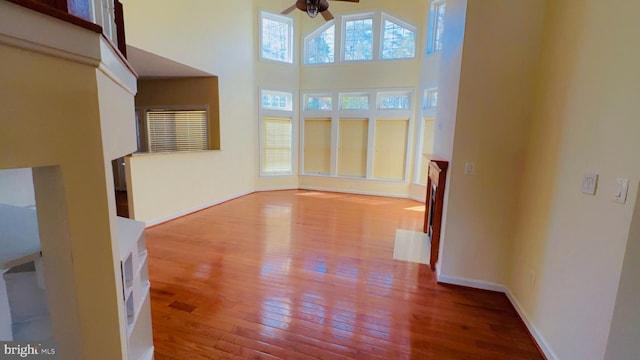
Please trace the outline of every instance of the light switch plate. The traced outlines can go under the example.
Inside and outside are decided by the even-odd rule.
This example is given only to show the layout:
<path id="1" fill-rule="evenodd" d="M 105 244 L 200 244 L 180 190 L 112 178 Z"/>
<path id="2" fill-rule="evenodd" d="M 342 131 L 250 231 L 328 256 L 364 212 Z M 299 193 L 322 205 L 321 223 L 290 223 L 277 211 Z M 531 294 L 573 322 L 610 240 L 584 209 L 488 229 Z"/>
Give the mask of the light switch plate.
<path id="1" fill-rule="evenodd" d="M 465 165 L 464 170 L 464 174 L 467 175 L 474 175 L 475 173 L 475 163 L 473 162 L 466 162 Z"/>
<path id="2" fill-rule="evenodd" d="M 629 181 L 628 179 L 620 178 L 616 178 L 615 183 L 613 196 L 612 200 L 615 202 L 623 204 L 627 202 L 626 201 L 628 190 Z"/>
<path id="3" fill-rule="evenodd" d="M 584 175 L 582 183 L 581 189 L 583 193 L 591 195 L 595 195 L 597 186 L 598 178 L 599 175 L 595 173 L 589 173 Z"/>

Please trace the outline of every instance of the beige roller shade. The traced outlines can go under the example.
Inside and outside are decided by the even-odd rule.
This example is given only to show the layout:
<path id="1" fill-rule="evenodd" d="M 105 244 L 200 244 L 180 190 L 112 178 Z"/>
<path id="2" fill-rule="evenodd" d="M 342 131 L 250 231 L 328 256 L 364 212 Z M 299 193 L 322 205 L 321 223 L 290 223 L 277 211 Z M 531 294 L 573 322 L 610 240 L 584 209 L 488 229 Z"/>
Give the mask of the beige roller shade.
<path id="1" fill-rule="evenodd" d="M 367 154 L 368 136 L 368 119 L 340 119 L 339 124 L 338 168 L 338 175 L 344 176 L 361 177 L 366 177 Z"/>
<path id="2" fill-rule="evenodd" d="M 376 120 L 376 131 L 374 147 L 374 155 L 373 174 L 375 178 L 383 179 L 404 180 L 405 174 L 406 155 L 407 139 L 409 120 L 405 119 L 393 120 L 386 119 L 384 120 Z"/>
<path id="3" fill-rule="evenodd" d="M 304 174 L 330 174 L 331 166 L 331 119 L 305 119 L 304 128 Z"/>

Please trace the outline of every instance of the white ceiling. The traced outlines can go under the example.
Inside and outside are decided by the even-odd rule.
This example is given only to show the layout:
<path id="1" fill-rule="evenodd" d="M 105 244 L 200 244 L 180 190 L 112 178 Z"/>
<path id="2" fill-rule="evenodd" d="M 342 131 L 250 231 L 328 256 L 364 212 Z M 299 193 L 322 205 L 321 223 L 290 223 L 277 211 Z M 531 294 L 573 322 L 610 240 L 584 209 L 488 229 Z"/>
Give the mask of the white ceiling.
<path id="1" fill-rule="evenodd" d="M 181 63 L 160 56 L 135 47 L 127 44 L 127 60 L 138 74 L 140 78 L 160 78 L 183 77 L 205 77 L 214 75 Z"/>

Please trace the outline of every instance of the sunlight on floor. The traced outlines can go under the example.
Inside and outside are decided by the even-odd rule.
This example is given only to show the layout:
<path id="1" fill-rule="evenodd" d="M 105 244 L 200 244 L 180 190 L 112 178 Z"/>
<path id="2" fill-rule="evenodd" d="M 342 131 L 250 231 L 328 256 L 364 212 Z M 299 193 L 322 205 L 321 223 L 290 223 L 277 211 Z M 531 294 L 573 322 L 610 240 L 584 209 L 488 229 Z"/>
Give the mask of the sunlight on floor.
<path id="1" fill-rule="evenodd" d="M 424 212 L 425 210 L 425 205 L 420 205 L 422 206 L 417 206 L 405 208 L 404 210 L 415 211 L 420 212 Z"/>
<path id="2" fill-rule="evenodd" d="M 349 194 L 331 193 L 315 191 L 310 192 L 296 193 L 297 196 L 304 196 L 317 198 L 328 199 L 337 199 L 341 198 L 345 201 L 354 203 L 370 205 L 384 205 L 390 202 L 378 197 L 371 196 L 370 198 L 354 197 Z M 424 205 L 422 208 L 424 209 Z"/>
<path id="3" fill-rule="evenodd" d="M 430 255 L 429 251 L 430 245 L 429 239 L 425 233 L 421 232 L 412 231 L 397 229 L 394 247 L 393 259 L 397 260 L 421 263 L 424 264 L 429 264 L 430 259 Z"/>
<path id="4" fill-rule="evenodd" d="M 329 193 L 314 191 L 310 192 L 298 193 L 295 195 L 300 196 L 306 196 L 319 198 L 332 199 L 344 197 L 346 197 L 346 195 L 335 193 Z"/>

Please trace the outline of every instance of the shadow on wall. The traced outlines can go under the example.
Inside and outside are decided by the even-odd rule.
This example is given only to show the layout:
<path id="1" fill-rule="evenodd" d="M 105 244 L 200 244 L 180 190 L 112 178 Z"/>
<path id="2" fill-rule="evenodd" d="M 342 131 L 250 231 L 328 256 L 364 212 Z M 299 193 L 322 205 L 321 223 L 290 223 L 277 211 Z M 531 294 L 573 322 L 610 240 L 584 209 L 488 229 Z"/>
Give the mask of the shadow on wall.
<path id="1" fill-rule="evenodd" d="M 640 192 L 639 190 L 636 200 L 622 269 L 610 332 L 605 355 L 605 360 L 612 360 L 637 359 L 640 352 L 640 325 L 640 311 L 638 305 L 640 301 L 640 259 Z"/>

